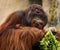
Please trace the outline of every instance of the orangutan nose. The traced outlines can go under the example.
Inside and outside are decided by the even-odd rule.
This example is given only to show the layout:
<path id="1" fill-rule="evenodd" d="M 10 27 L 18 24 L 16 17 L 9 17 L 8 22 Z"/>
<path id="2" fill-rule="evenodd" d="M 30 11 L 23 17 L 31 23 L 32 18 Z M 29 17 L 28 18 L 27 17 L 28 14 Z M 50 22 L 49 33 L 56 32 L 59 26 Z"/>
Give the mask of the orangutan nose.
<path id="1" fill-rule="evenodd" d="M 35 22 L 36 26 L 39 26 L 39 22 Z"/>

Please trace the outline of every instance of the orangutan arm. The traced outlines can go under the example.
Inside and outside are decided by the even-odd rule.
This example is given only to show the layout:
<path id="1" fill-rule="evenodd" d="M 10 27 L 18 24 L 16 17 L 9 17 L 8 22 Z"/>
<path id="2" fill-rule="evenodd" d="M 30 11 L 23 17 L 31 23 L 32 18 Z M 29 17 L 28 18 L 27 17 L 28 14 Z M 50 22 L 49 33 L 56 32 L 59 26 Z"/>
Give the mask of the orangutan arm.
<path id="1" fill-rule="evenodd" d="M 0 34 L 5 30 L 8 28 L 13 27 L 18 23 L 20 23 L 20 19 L 23 15 L 23 11 L 17 11 L 15 12 L 14 12 L 8 16 L 8 17 L 4 23 L 0 26 Z"/>

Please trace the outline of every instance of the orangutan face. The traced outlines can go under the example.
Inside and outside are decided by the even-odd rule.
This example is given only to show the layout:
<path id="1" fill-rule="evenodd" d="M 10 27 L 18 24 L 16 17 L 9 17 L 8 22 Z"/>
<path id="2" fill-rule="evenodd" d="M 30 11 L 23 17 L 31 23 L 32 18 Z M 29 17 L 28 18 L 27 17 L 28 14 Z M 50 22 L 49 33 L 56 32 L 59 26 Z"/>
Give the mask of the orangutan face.
<path id="1" fill-rule="evenodd" d="M 27 17 L 28 24 L 30 21 L 31 26 L 36 27 L 40 29 L 44 29 L 42 28 L 46 25 L 47 21 L 47 17 L 42 9 L 42 7 L 41 9 L 38 5 L 37 7 L 31 7 L 27 14 L 28 14 Z"/>
<path id="2" fill-rule="evenodd" d="M 36 17 L 34 18 L 33 19 L 31 25 L 31 26 L 36 27 L 40 29 L 43 29 L 44 23 L 45 22 L 41 19 L 37 17 Z"/>

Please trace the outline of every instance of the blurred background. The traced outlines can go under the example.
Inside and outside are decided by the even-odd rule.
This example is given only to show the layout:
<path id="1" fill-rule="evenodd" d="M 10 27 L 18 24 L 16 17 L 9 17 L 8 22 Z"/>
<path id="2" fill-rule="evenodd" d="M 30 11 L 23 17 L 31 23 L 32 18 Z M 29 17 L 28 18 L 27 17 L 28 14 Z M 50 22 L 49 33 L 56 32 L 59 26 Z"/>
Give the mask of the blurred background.
<path id="1" fill-rule="evenodd" d="M 46 13 L 47 13 L 49 21 L 47 27 L 54 26 L 58 28 L 60 28 L 60 9 L 59 11 L 60 7 L 60 0 L 0 0 L 0 25 L 4 22 L 9 15 L 10 14 L 15 11 L 19 10 L 23 10 L 30 6 L 30 5 L 35 4 L 40 4 L 43 8 Z"/>

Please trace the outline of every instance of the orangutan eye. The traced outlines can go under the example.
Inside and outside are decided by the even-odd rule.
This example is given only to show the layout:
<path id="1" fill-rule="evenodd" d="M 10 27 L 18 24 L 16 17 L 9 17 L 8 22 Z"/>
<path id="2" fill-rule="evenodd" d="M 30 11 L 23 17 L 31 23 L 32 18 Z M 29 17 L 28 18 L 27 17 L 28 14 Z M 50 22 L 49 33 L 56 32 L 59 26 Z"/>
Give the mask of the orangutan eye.
<path id="1" fill-rule="evenodd" d="M 35 11 L 33 8 L 32 11 Z"/>

